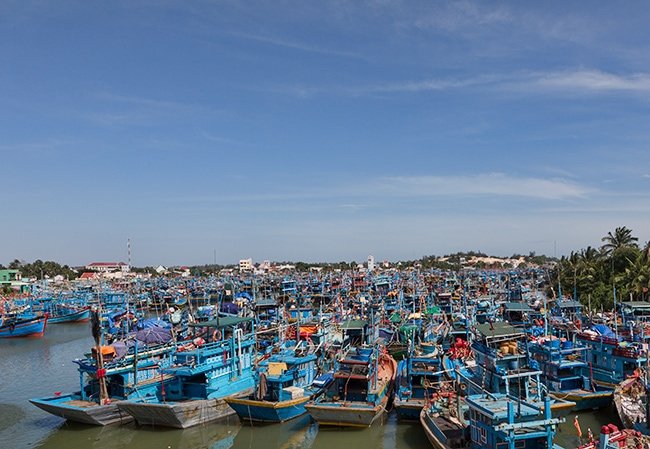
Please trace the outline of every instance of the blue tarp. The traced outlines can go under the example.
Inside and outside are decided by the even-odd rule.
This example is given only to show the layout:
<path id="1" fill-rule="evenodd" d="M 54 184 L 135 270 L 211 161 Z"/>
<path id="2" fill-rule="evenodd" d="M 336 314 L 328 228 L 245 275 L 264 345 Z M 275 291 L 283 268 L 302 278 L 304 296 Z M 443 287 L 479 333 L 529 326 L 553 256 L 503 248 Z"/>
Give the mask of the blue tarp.
<path id="1" fill-rule="evenodd" d="M 148 318 L 139 322 L 137 326 L 138 329 L 145 329 L 159 327 L 157 328 L 170 329 L 172 326 L 172 324 L 159 318 Z"/>
<path id="2" fill-rule="evenodd" d="M 238 292 L 235 296 L 235 298 L 245 298 L 251 301 L 253 300 L 253 297 L 247 292 Z"/>
<path id="3" fill-rule="evenodd" d="M 601 324 L 591 325 L 591 330 L 595 331 L 596 332 L 602 336 L 610 338 L 616 338 L 616 336 L 612 329 L 607 326 L 608 325 Z"/>

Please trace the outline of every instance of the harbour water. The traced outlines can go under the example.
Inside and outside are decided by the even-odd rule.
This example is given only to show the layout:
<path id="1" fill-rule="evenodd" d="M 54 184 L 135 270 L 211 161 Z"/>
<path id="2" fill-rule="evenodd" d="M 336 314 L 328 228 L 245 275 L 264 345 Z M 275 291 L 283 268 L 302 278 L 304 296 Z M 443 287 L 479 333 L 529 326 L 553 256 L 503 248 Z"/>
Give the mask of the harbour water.
<path id="1" fill-rule="evenodd" d="M 63 448 L 128 449 L 197 449 L 201 448 L 220 449 L 327 449 L 341 447 L 351 448 L 418 449 L 430 447 L 419 424 L 398 423 L 394 412 L 383 422 L 366 429 L 320 428 L 306 416 L 287 423 L 275 425 L 241 425 L 235 416 L 225 422 L 182 430 L 142 427 L 134 425 L 106 427 L 102 428 L 68 423 L 36 408 L 28 402 L 29 398 L 50 395 L 58 391 L 67 392 L 79 389 L 76 366 L 71 360 L 90 350 L 92 341 L 88 324 L 50 325 L 43 338 L 11 339 L 0 340 L 0 448 L 7 449 L 35 448 L 48 449 Z M 579 420 L 585 438 L 589 427 L 596 436 L 601 425 L 618 421 L 612 408 L 596 412 L 580 413 Z M 580 442 L 571 415 L 561 427 L 556 437 L 556 443 L 566 448 L 573 448 Z"/>

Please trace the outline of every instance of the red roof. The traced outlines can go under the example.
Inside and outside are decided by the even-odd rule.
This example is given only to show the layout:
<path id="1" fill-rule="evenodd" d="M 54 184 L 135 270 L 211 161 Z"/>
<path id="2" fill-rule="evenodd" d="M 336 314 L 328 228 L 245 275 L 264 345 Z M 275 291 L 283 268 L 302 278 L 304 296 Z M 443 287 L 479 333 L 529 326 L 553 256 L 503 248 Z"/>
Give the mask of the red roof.
<path id="1" fill-rule="evenodd" d="M 121 262 L 94 262 L 88 265 L 89 266 L 122 266 L 126 265 L 125 263 Z"/>
<path id="2" fill-rule="evenodd" d="M 96 277 L 96 273 L 88 272 L 84 272 L 80 277 L 79 279 L 93 279 Z"/>

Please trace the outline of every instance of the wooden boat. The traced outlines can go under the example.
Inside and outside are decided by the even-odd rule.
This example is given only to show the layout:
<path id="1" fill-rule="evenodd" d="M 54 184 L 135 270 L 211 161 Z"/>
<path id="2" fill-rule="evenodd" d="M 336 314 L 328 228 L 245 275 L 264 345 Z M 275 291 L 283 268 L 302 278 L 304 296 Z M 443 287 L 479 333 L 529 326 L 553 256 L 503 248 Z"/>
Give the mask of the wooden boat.
<path id="1" fill-rule="evenodd" d="M 397 371 L 397 362 L 389 355 L 380 351 L 378 347 L 363 346 L 350 349 L 339 362 L 334 374 L 334 381 L 325 394 L 308 403 L 305 407 L 312 417 L 319 425 L 368 427 L 385 413 L 388 405 Z"/>
<path id="2" fill-rule="evenodd" d="M 44 411 L 68 420 L 81 423 L 104 426 L 114 424 L 123 424 L 133 421 L 132 417 L 118 408 L 119 403 L 134 398 L 154 394 L 165 382 L 169 382 L 172 376 L 161 374 L 159 370 L 170 365 L 175 344 L 171 343 L 141 348 L 137 344 L 133 349 L 119 358 L 113 346 L 102 346 L 94 348 L 94 353 L 87 358 L 77 359 L 73 361 L 78 367 L 80 391 L 63 395 L 57 394 L 47 397 L 30 399 L 31 403 Z M 99 322 L 98 314 L 93 312 L 93 333 L 98 332 Z M 106 386 L 104 391 L 102 383 Z"/>
<path id="3" fill-rule="evenodd" d="M 305 404 L 323 392 L 328 383 L 321 381 L 316 383 L 317 368 L 316 364 L 317 356 L 303 349 L 286 348 L 279 353 L 273 354 L 267 359 L 261 363 L 255 393 L 247 397 L 230 397 L 225 400 L 235 411 L 241 420 L 260 422 L 283 422 L 297 417 L 306 413 Z M 290 340 L 289 345 L 293 346 L 294 342 Z"/>
<path id="4" fill-rule="evenodd" d="M 647 387 L 641 376 L 635 375 L 625 380 L 618 385 L 614 392 L 614 403 L 620 419 L 626 429 L 633 429 L 641 431 L 645 434 L 650 434 L 647 421 Z"/>
<path id="5" fill-rule="evenodd" d="M 40 337 L 44 334 L 48 320 L 48 315 L 38 316 L 31 314 L 18 314 L 16 315 L 6 315 L 0 318 L 0 338 L 34 337 Z"/>
<path id="6" fill-rule="evenodd" d="M 212 321 L 194 324 L 194 328 L 206 328 L 212 330 L 212 342 L 186 348 L 181 347 L 174 355 L 174 366 L 163 371 L 173 378 L 167 383 L 161 384 L 156 392 L 137 399 L 118 403 L 120 410 L 129 414 L 141 425 L 151 425 L 176 428 L 184 428 L 207 423 L 226 417 L 235 413 L 226 402 L 228 396 L 244 397 L 253 392 L 255 386 L 253 367 L 255 344 L 254 328 L 252 318 L 232 317 L 221 317 Z M 249 325 L 248 332 L 244 334 L 244 328 Z"/>
<path id="7" fill-rule="evenodd" d="M 90 317 L 90 307 L 86 306 L 81 308 L 72 308 L 68 307 L 64 308 L 58 308 L 56 313 L 51 314 L 48 319 L 49 323 L 53 324 L 66 323 L 81 322 L 85 322 L 89 321 Z"/>

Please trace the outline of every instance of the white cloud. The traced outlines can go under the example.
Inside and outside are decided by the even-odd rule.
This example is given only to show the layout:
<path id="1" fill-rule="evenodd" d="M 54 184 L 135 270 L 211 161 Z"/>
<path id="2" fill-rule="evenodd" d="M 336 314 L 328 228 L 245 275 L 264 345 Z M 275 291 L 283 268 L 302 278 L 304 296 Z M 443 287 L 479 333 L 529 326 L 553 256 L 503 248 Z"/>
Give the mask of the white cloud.
<path id="1" fill-rule="evenodd" d="M 573 71 L 564 71 L 532 74 L 527 81 L 524 77 L 521 81 L 525 84 L 553 90 L 576 90 L 597 92 L 610 91 L 650 92 L 650 73 L 636 73 L 625 75 L 621 75 L 605 72 L 598 70 L 577 70 Z"/>
<path id="2" fill-rule="evenodd" d="M 574 70 L 539 72 L 522 72 L 503 74 L 484 74 L 467 77 L 432 78 L 417 80 L 406 80 L 390 82 L 343 86 L 339 85 L 301 85 L 279 86 L 264 90 L 270 92 L 293 95 L 303 98 L 324 94 L 355 96 L 408 93 L 435 92 L 462 90 L 469 90 L 489 92 L 514 92 L 527 94 L 548 93 L 568 93 L 597 94 L 613 92 L 650 93 L 650 73 L 636 73 L 621 75 L 594 69 L 578 69 Z"/>
<path id="3" fill-rule="evenodd" d="M 575 182 L 558 179 L 547 179 L 527 177 L 515 177 L 499 173 L 452 176 L 433 176 L 393 177 L 384 179 L 379 188 L 388 193 L 410 196 L 457 196 L 480 195 L 513 196 L 543 199 L 559 199 L 582 198 L 592 190 Z"/>
<path id="4" fill-rule="evenodd" d="M 240 38 L 280 47 L 298 50 L 310 53 L 314 53 L 326 55 L 347 57 L 356 58 L 361 58 L 362 56 L 356 53 L 331 49 L 307 44 L 297 41 L 289 40 L 272 36 L 259 35 L 246 33 L 237 33 L 233 32 L 227 34 Z"/>

